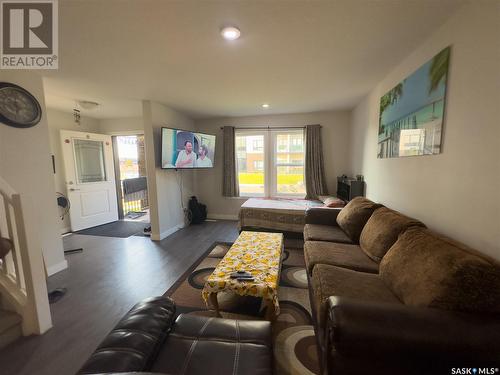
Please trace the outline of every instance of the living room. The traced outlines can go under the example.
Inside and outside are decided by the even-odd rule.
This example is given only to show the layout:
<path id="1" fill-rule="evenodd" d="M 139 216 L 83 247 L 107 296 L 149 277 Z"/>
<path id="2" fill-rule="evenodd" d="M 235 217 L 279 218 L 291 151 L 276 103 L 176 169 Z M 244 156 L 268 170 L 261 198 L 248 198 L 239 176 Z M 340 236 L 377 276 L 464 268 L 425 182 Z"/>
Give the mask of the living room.
<path id="1" fill-rule="evenodd" d="M 0 124 L 0 188 L 4 202 L 12 202 L 13 212 L 22 205 L 22 241 L 12 241 L 13 229 L 4 211 L 0 212 L 2 259 L 0 311 L 12 314 L 0 331 L 17 337 L 0 350 L 0 373 L 15 374 L 152 372 L 193 374 L 212 371 L 236 373 L 423 373 L 450 373 L 470 369 L 495 371 L 500 361 L 492 343 L 498 342 L 499 320 L 500 203 L 494 197 L 500 188 L 499 111 L 500 53 L 498 47 L 499 1 L 389 1 L 199 2 L 121 1 L 97 2 L 61 0 L 53 3 L 58 12 L 58 68 L 20 69 L 1 65 L 0 82 L 21 87 L 41 108 L 35 125 L 9 126 L 10 118 Z M 144 172 L 147 188 L 150 237 L 77 234 L 73 211 L 62 217 L 54 196 L 61 191 L 75 209 L 81 196 L 71 195 L 64 164 L 66 141 L 60 131 L 78 132 L 89 141 L 99 135 L 111 147 L 115 136 L 141 136 L 144 140 Z M 241 298 L 229 297 L 210 284 L 214 270 L 220 271 L 236 252 L 253 254 L 252 262 L 267 251 L 269 292 Z M 103 342 L 125 315 L 137 302 L 163 295 L 139 307 L 142 331 L 151 321 L 163 327 L 150 354 L 140 349 L 141 365 L 126 367 L 112 346 Z M 395 124 L 412 136 L 425 133 L 407 113 L 424 109 L 433 104 L 432 121 L 439 120 L 439 139 L 429 148 L 424 141 L 408 142 L 408 149 L 389 147 L 383 137 Z M 182 169 L 167 157 L 167 131 L 189 133 L 192 141 L 183 140 L 181 152 L 208 155 L 211 167 Z M 419 71 L 446 61 L 435 86 L 425 87 L 426 105 L 403 108 L 420 87 Z M 192 195 L 205 206 L 207 219 L 200 224 L 194 224 L 189 202 Z M 188 342 L 190 328 L 207 326 L 207 336 L 197 332 L 199 343 L 211 341 L 212 349 Z M 363 186 L 361 194 L 339 196 L 340 183 Z M 9 261 L 16 276 L 20 266 L 27 280 L 8 284 Z M 241 328 L 239 339 L 226 336 L 220 323 Z M 253 329 L 255 352 L 241 344 Z M 260 276 L 243 274 L 238 285 L 249 285 Z M 60 300 L 49 305 L 48 292 L 63 290 Z M 325 210 L 322 196 L 332 196 L 332 207 Z M 345 219 L 355 212 L 368 214 L 364 219 Z M 215 136 L 214 147 L 202 148 L 209 136 Z M 26 258 L 15 260 L 18 248 L 26 250 Z M 443 359 L 434 369 L 424 361 Z M 423 256 L 413 258 L 405 252 L 410 248 Z M 405 314 L 413 308 L 422 313 L 408 318 Z M 359 226 L 352 232 L 345 225 L 348 220 Z M 238 365 L 231 359 L 236 352 L 242 355 Z M 106 353 L 109 359 L 99 362 L 99 353 Z"/>

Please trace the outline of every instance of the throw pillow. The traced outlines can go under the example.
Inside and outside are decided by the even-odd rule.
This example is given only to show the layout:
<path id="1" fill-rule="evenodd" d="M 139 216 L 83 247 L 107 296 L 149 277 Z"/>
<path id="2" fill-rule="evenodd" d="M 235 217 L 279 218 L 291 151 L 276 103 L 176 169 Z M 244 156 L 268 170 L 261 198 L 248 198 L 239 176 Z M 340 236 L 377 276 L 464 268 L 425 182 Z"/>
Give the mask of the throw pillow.
<path id="1" fill-rule="evenodd" d="M 357 197 L 353 199 L 342 209 L 337 217 L 337 223 L 340 227 L 351 239 L 354 243 L 358 243 L 361 232 L 364 226 L 374 211 L 383 205 L 375 203 L 370 200 L 363 197 Z"/>
<path id="2" fill-rule="evenodd" d="M 342 200 L 338 198 L 334 197 L 328 197 L 324 202 L 325 206 L 331 208 L 341 208 L 345 206 L 345 202 Z"/>
<path id="3" fill-rule="evenodd" d="M 361 232 L 360 241 L 360 245 L 363 251 L 372 259 L 379 263 L 389 249 L 396 241 L 399 235 L 408 228 L 414 226 L 426 226 L 418 220 L 405 216 L 398 212 L 383 206 L 382 208 L 376 210 L 369 219 Z"/>

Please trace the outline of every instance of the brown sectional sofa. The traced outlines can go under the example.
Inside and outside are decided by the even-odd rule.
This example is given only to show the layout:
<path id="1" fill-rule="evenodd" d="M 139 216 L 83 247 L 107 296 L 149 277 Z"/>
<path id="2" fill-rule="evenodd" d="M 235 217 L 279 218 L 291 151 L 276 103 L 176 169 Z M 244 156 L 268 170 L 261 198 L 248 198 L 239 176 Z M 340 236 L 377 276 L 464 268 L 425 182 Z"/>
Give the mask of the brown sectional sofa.
<path id="1" fill-rule="evenodd" d="M 374 273 L 378 273 L 379 263 L 383 256 L 397 239 L 398 235 L 411 226 L 425 226 L 420 221 L 405 216 L 362 197 L 356 197 L 342 211 L 332 211 L 329 218 L 324 210 L 310 209 L 306 211 L 306 224 L 304 229 L 305 251 L 305 259 L 308 272 L 311 276 L 316 264 L 325 264 L 349 268 L 354 270 Z"/>
<path id="2" fill-rule="evenodd" d="M 354 198 L 341 212 L 327 214 L 311 209 L 307 211 L 304 233 L 304 248 L 314 323 L 323 373 L 339 374 L 376 373 L 393 374 L 430 373 L 451 373 L 449 368 L 467 364 L 479 366 L 500 362 L 500 350 L 496 348 L 500 340 L 500 266 L 497 262 L 457 242 L 428 230 L 423 223 L 363 198 Z"/>

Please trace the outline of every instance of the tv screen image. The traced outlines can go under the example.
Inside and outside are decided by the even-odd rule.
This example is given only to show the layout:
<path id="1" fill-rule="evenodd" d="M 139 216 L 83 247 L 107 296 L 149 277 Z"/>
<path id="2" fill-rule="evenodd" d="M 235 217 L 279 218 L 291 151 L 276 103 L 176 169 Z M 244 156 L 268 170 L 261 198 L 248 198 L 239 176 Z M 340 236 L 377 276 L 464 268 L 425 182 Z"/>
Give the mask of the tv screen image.
<path id="1" fill-rule="evenodd" d="M 182 169 L 205 168 L 213 168 L 215 157 L 215 150 L 216 136 L 202 133 L 192 132 L 184 130 L 169 128 L 162 128 L 162 159 L 161 164 L 163 169 Z"/>

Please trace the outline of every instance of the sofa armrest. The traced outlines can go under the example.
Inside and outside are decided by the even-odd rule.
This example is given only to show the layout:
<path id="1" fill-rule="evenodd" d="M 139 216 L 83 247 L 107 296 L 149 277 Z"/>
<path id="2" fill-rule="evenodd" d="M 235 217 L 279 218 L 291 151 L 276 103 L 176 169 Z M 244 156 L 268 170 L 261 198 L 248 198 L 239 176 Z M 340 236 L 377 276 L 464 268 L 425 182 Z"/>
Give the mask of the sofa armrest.
<path id="1" fill-rule="evenodd" d="M 311 207 L 306 210 L 305 215 L 305 223 L 308 224 L 329 225 L 333 226 L 337 226 L 336 220 L 341 208 L 316 207 Z"/>
<path id="2" fill-rule="evenodd" d="M 139 372 L 148 371 L 155 360 L 159 350 L 174 323 L 175 307 L 174 301 L 167 297 L 153 297 L 142 301 L 134 306 L 119 322 L 107 336 L 81 368 L 77 374 L 94 374 L 132 372 Z"/>
<path id="3" fill-rule="evenodd" d="M 492 315 L 464 313 L 438 309 L 417 307 L 395 304 L 363 301 L 350 298 L 333 296 L 328 299 L 328 340 L 336 352 L 376 355 L 384 354 L 393 357 L 399 355 L 436 357 L 442 360 L 460 359 L 460 361 L 471 359 L 489 361 L 498 360 L 498 344 L 500 340 L 500 317 Z"/>

